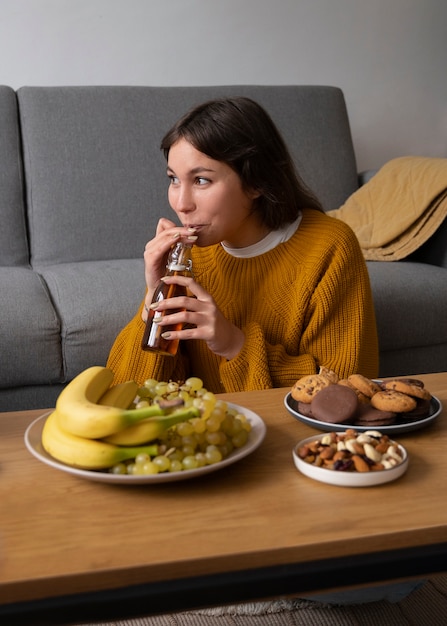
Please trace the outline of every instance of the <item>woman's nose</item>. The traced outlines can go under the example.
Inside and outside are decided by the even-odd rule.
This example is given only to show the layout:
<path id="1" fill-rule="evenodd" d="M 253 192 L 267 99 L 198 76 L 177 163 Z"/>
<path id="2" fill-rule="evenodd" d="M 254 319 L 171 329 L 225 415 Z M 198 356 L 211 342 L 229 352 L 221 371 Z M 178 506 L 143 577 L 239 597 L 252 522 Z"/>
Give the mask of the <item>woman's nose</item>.
<path id="1" fill-rule="evenodd" d="M 193 199 L 193 195 L 190 189 L 186 186 L 182 185 L 177 191 L 174 198 L 172 198 L 174 211 L 183 213 L 192 211 L 196 207 Z"/>

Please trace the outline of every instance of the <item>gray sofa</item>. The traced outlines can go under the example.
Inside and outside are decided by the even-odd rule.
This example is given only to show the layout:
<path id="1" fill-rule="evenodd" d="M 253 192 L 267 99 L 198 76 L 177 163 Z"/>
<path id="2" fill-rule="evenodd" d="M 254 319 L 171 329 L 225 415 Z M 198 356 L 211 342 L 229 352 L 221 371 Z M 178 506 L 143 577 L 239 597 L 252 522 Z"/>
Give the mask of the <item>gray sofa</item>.
<path id="1" fill-rule="evenodd" d="M 17 90 L 0 86 L 0 297 L 0 411 L 53 406 L 59 392 L 75 375 L 92 364 L 104 364 L 115 335 L 133 315 L 145 291 L 142 252 L 160 216 L 171 214 L 167 201 L 165 163 L 158 146 L 165 131 L 190 106 L 211 97 L 236 94 L 252 96 L 268 109 L 286 137 L 304 180 L 317 192 L 326 210 L 337 208 L 358 188 L 359 181 L 344 96 L 338 88 L 313 86 L 132 87 L 24 87 Z M 447 229 L 445 223 L 412 259 L 391 263 L 369 263 L 378 324 L 381 356 L 381 376 L 447 370 Z"/>

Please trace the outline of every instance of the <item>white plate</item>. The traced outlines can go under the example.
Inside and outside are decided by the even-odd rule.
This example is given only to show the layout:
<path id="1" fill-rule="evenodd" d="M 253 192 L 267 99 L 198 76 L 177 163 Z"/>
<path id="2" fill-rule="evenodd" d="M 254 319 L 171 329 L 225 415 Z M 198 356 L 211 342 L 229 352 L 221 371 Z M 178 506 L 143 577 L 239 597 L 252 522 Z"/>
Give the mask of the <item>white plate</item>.
<path id="1" fill-rule="evenodd" d="M 366 487 L 378 485 L 390 482 L 397 479 L 405 473 L 408 467 L 408 455 L 406 450 L 402 445 L 398 445 L 403 455 L 403 462 L 393 468 L 376 471 L 362 472 L 349 472 L 333 470 L 315 466 L 306 462 L 298 456 L 297 451 L 302 445 L 321 439 L 324 435 L 316 435 L 303 440 L 296 445 L 293 450 L 293 457 L 296 468 L 303 474 L 315 480 L 333 485 L 347 487 Z"/>
<path id="2" fill-rule="evenodd" d="M 247 443 L 242 447 L 234 451 L 227 457 L 218 463 L 191 470 L 161 473 L 153 475 L 117 475 L 103 471 L 94 471 L 75 468 L 67 465 L 55 459 L 44 450 L 41 441 L 43 427 L 48 413 L 35 420 L 27 429 L 24 437 L 26 446 L 31 454 L 44 463 L 54 468 L 76 476 L 98 482 L 120 484 L 139 484 L 172 482 L 194 478 L 222 469 L 242 459 L 250 454 L 260 446 L 266 434 L 266 426 L 262 419 L 253 411 L 235 404 L 228 403 L 229 407 L 245 415 L 252 426 Z"/>
<path id="3" fill-rule="evenodd" d="M 314 428 L 326 431 L 338 431 L 349 428 L 353 428 L 359 432 L 364 432 L 372 429 L 379 430 L 385 434 L 395 434 L 408 432 L 420 429 L 426 427 L 438 417 L 442 410 L 442 405 L 439 399 L 434 396 L 431 397 L 430 415 L 419 420 L 385 426 L 359 426 L 351 424 L 333 424 L 317 420 L 306 416 L 297 411 L 294 407 L 295 401 L 289 392 L 285 397 L 284 404 L 289 413 L 296 419 Z"/>

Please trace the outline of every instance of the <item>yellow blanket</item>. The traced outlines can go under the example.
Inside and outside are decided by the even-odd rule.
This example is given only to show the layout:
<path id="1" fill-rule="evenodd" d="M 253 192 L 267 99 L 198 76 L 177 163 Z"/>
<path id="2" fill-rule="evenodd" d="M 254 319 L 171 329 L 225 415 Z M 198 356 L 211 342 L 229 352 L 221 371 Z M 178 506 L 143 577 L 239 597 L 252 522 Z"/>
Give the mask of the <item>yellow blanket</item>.
<path id="1" fill-rule="evenodd" d="M 350 196 L 343 206 L 327 213 L 349 224 L 358 237 L 364 256 L 366 260 L 392 261 L 404 258 L 421 246 L 436 230 L 447 216 L 447 159 L 423 157 L 400 157 L 387 162 L 373 178 Z"/>

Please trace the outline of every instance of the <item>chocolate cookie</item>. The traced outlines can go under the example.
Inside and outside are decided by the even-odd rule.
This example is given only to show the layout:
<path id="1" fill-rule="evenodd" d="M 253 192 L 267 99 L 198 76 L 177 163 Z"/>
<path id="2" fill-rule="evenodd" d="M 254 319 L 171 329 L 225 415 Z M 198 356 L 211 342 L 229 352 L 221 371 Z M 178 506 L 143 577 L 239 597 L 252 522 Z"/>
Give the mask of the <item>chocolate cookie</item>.
<path id="1" fill-rule="evenodd" d="M 397 413 L 390 411 L 382 411 L 373 407 L 369 404 L 360 403 L 355 417 L 354 424 L 356 426 L 362 426 L 374 428 L 394 424 L 396 421 Z"/>
<path id="2" fill-rule="evenodd" d="M 320 421 L 337 424 L 349 424 L 353 422 L 358 406 L 358 399 L 356 393 L 348 387 L 341 385 L 330 385 L 319 391 L 320 392 L 313 398 L 311 406 L 312 412 L 315 418 Z"/>
<path id="3" fill-rule="evenodd" d="M 415 398 L 416 402 L 416 408 L 409 412 L 403 413 L 399 415 L 400 422 L 410 422 L 419 420 L 429 416 L 431 407 L 431 400 L 425 399 Z"/>
<path id="4" fill-rule="evenodd" d="M 299 401 L 295 404 L 297 404 L 297 410 L 298 412 L 306 417 L 313 418 L 315 417 L 312 410 L 312 403 L 308 403 L 300 402 Z"/>

